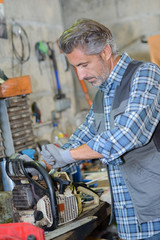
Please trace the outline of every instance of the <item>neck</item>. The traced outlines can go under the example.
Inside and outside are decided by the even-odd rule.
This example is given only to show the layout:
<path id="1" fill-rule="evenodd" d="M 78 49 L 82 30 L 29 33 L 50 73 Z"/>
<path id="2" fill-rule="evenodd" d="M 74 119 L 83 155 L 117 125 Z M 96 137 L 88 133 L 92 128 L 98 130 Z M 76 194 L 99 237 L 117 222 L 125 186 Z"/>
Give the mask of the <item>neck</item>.
<path id="1" fill-rule="evenodd" d="M 114 59 L 113 57 L 113 69 L 117 63 L 120 59 L 121 58 L 119 54 L 118 57 L 117 55 Z"/>
<path id="2" fill-rule="evenodd" d="M 121 57 L 119 55 L 115 57 L 113 55 L 110 60 L 110 65 L 111 67 L 110 72 L 111 72 Z"/>

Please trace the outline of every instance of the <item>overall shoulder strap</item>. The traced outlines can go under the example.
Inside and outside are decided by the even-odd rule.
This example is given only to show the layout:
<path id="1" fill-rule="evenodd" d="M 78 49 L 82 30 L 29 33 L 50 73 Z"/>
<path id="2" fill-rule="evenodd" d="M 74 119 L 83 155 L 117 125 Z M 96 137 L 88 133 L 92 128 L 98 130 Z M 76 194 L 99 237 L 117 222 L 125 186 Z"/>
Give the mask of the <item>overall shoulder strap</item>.
<path id="1" fill-rule="evenodd" d="M 102 90 L 98 90 L 94 98 L 93 103 L 93 109 L 95 113 L 103 113 L 104 111 L 104 92 Z"/>
<path id="2" fill-rule="evenodd" d="M 137 70 L 140 65 L 144 64 L 144 62 L 140 61 L 132 60 L 134 61 L 130 62 L 124 74 L 120 84 L 121 85 L 117 86 L 117 89 L 116 89 L 114 98 L 112 108 L 113 109 L 118 107 L 122 101 L 127 100 L 128 100 L 129 96 L 130 88 L 132 80 Z"/>
<path id="3" fill-rule="evenodd" d="M 115 93 L 116 98 L 114 98 L 114 104 L 113 102 L 114 107 L 119 103 L 128 97 L 130 86 L 130 84 L 134 74 L 139 66 L 145 62 L 133 60 L 134 61 L 130 62 L 125 72 L 120 85 L 116 90 L 116 95 Z M 104 93 L 102 90 L 98 90 L 94 98 L 93 103 L 93 108 L 95 113 L 103 113 L 104 111 Z M 117 93 L 118 95 L 121 98 L 117 98 Z"/>

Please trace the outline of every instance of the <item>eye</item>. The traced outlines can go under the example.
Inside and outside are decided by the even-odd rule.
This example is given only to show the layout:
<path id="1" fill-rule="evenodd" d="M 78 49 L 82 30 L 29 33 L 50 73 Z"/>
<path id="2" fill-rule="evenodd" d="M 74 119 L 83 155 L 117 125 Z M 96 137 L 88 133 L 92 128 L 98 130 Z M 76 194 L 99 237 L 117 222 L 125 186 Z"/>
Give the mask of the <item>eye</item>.
<path id="1" fill-rule="evenodd" d="M 88 66 L 87 62 L 86 64 L 83 64 L 82 67 L 84 68 Z"/>

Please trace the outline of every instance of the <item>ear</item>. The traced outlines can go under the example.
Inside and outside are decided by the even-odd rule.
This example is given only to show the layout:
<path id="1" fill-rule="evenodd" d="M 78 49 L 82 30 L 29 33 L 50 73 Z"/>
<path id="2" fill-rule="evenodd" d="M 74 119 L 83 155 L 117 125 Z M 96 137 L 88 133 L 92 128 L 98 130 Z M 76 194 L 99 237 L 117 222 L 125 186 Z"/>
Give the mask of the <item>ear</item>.
<path id="1" fill-rule="evenodd" d="M 110 46 L 108 45 L 106 45 L 104 49 L 102 51 L 100 55 L 104 61 L 108 61 L 110 58 L 112 54 L 112 51 Z"/>

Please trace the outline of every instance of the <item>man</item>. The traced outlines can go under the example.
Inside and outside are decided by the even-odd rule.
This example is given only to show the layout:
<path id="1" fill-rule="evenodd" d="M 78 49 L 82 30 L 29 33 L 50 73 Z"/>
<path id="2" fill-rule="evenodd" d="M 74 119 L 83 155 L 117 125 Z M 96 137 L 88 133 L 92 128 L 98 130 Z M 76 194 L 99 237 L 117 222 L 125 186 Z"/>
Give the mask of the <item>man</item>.
<path id="1" fill-rule="evenodd" d="M 158 140 L 159 135 L 160 105 L 160 70 L 154 63 L 146 63 L 134 61 L 126 53 L 119 55 L 113 38 L 109 29 L 99 23 L 89 19 L 81 19 L 74 23 L 74 25 L 63 33 L 59 40 L 59 47 L 65 53 L 70 64 L 76 68 L 79 79 L 84 79 L 99 89 L 84 123 L 76 130 L 70 138 L 68 143 L 61 148 L 58 148 L 52 144 L 47 145 L 42 148 L 42 156 L 44 160 L 55 168 L 60 168 L 72 163 L 77 163 L 81 160 L 94 159 L 99 158 L 107 167 L 113 201 L 114 211 L 116 219 L 119 235 L 123 239 L 153 239 L 160 239 L 160 151 L 160 144 Z"/>

